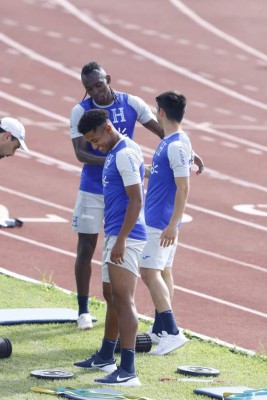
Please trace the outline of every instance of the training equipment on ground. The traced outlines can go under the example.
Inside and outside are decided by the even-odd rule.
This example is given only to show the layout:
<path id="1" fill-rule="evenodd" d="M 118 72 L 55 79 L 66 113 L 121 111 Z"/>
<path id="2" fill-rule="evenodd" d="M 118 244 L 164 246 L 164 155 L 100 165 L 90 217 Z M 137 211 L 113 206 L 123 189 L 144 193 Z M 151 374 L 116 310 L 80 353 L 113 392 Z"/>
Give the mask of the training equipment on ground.
<path id="1" fill-rule="evenodd" d="M 13 325 L 30 323 L 34 323 L 38 324 L 43 323 L 62 323 L 77 322 L 78 314 L 77 310 L 70 309 L 66 308 L 20 308 L 18 309 L 0 309 L 0 325 Z M 92 317 L 92 321 L 96 321 L 96 317 Z"/>
<path id="2" fill-rule="evenodd" d="M 189 382 L 208 383 L 221 383 L 225 384 L 230 383 L 230 382 L 223 380 L 210 379 L 192 378 L 173 378 L 163 377 L 158 379 L 161 381 L 173 381 L 184 382 L 191 383 Z"/>
<path id="3" fill-rule="evenodd" d="M 179 366 L 177 369 L 177 373 L 178 373 L 191 376 L 202 376 L 215 377 L 219 375 L 220 373 L 220 371 L 216 369 L 208 367 L 202 366 Z"/>
<path id="4" fill-rule="evenodd" d="M 66 398 L 80 400 L 112 400 L 152 400 L 147 397 L 140 397 L 135 395 L 123 394 L 112 389 L 102 389 L 98 388 L 86 389 L 62 388 L 58 388 L 55 390 L 50 390 L 45 388 L 33 387 L 32 386 L 31 391 L 35 393 L 41 393 L 61 396 Z"/>
<path id="5" fill-rule="evenodd" d="M 152 345 L 152 341 L 148 333 L 139 333 L 138 335 L 137 333 L 136 342 L 135 351 L 143 353 L 144 352 L 149 352 L 151 349 Z M 115 353 L 119 353 L 120 351 L 120 341 L 119 338 L 115 349 Z"/>
<path id="6" fill-rule="evenodd" d="M 44 369 L 42 370 L 35 370 L 31 372 L 31 376 L 33 376 L 39 379 L 59 380 L 64 379 L 69 379 L 73 377 L 75 375 L 74 374 L 68 371 L 61 370 L 55 369 Z"/>
<path id="7" fill-rule="evenodd" d="M 258 398 L 260 400 L 267 400 L 267 388 L 261 388 L 263 389 L 258 389 L 246 390 L 241 393 L 226 394 L 224 393 L 223 399 L 226 400 L 249 400 Z"/>
<path id="8" fill-rule="evenodd" d="M 210 387 L 200 388 L 194 389 L 194 393 L 202 395 L 205 395 L 213 398 L 222 400 L 225 393 L 241 393 L 245 390 L 251 389 L 249 387 L 243 386 L 227 386 L 225 387 Z"/>
<path id="9" fill-rule="evenodd" d="M 10 340 L 6 338 L 0 338 L 0 358 L 7 358 L 11 356 L 12 352 L 12 346 Z"/>

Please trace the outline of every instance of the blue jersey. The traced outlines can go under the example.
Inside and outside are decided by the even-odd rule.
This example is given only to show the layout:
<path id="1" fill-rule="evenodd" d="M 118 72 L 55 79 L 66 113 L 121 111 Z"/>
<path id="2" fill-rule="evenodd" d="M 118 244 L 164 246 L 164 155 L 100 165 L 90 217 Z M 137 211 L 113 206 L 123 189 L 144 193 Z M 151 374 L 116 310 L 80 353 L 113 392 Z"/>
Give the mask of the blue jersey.
<path id="1" fill-rule="evenodd" d="M 133 137 L 136 120 L 143 124 L 147 123 L 150 119 L 156 119 L 152 112 L 146 103 L 141 99 L 139 97 L 130 95 L 125 93 L 115 92 L 114 100 L 110 106 L 99 106 L 90 98 L 88 98 L 78 104 L 72 109 L 71 118 L 71 139 L 82 136 L 78 131 L 77 127 L 80 119 L 84 112 L 93 109 L 104 109 L 108 111 L 110 120 L 116 129 L 121 133 L 131 138 Z M 80 185 L 80 190 L 96 194 L 103 194 L 102 181 L 102 174 L 103 166 L 84 164 L 82 171 Z M 87 147 L 88 151 L 97 156 L 105 156 L 106 154 L 92 148 L 91 144 L 88 143 Z"/>
<path id="2" fill-rule="evenodd" d="M 175 198 L 177 187 L 175 181 L 175 177 L 185 177 L 190 175 L 193 154 L 190 140 L 185 133 L 173 133 L 173 134 L 163 139 L 158 146 L 153 156 L 152 165 L 149 177 L 145 205 L 145 218 L 147 226 L 153 227 L 161 230 L 165 229 L 168 225 L 174 209 Z"/>
<path id="3" fill-rule="evenodd" d="M 143 188 L 144 170 L 144 162 L 142 153 L 139 146 L 127 137 L 120 140 L 108 154 L 106 158 L 103 170 L 103 189 L 105 209 L 104 210 L 104 226 L 105 236 L 110 235 L 118 236 L 125 217 L 125 215 L 129 200 L 126 192 L 125 187 L 136 184 L 141 184 Z M 146 240 L 146 227 L 144 217 L 143 206 L 137 221 L 128 237 L 137 240 Z"/>

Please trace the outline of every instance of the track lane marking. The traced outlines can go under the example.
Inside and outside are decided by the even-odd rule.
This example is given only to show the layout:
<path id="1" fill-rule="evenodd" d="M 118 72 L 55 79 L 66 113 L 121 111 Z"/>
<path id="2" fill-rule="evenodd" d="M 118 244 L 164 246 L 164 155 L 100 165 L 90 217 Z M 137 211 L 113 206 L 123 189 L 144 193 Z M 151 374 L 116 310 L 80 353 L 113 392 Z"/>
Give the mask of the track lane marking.
<path id="1" fill-rule="evenodd" d="M 264 110 L 267 110 L 267 104 L 261 102 L 253 99 L 205 78 L 186 69 L 164 59 L 138 46 L 126 39 L 125 39 L 114 33 L 83 13 L 66 0 L 54 0 L 61 6 L 87 25 L 99 32 L 101 34 L 118 43 L 122 46 L 152 61 L 156 64 L 164 67 L 179 74 L 215 90 L 246 103 Z M 0 33 L 0 40 L 10 46 L 29 56 L 31 58 L 47 65 L 52 64 L 54 68 L 61 72 L 66 71 L 67 74 L 73 77 L 77 77 L 79 74 L 71 70 L 69 70 L 60 63 L 51 60 L 31 50 L 11 39 L 3 33 Z"/>
<path id="2" fill-rule="evenodd" d="M 257 265 L 248 263 L 224 256 L 220 254 L 212 252 L 199 248 L 192 246 L 187 245 L 183 243 L 179 242 L 179 246 L 196 252 L 228 262 L 237 264 L 246 267 L 257 270 L 261 272 L 267 272 L 267 269 Z M 42 199 L 14 190 L 8 188 L 0 185 L 0 190 L 8 193 L 22 198 L 58 209 L 62 211 L 67 211 L 65 212 L 73 213 L 73 209 Z"/>
<path id="3" fill-rule="evenodd" d="M 267 314 L 262 312 L 233 303 L 226 301 L 222 299 L 189 289 L 180 286 L 174 285 L 174 289 L 185 292 L 191 295 L 203 298 L 208 300 L 214 302 L 225 305 L 231 308 L 233 308 L 265 318 L 267 318 Z M 20 235 L 13 234 L 6 232 L 0 231 L 0 235 L 1 235 L 37 246 L 60 254 L 76 258 L 76 253 L 64 250 L 57 247 L 48 245 L 38 241 L 19 236 Z M 93 259 L 92 262 L 98 265 L 102 265 L 101 261 Z"/>
<path id="4" fill-rule="evenodd" d="M 219 29 L 199 16 L 181 1 L 179 0 L 169 0 L 173 5 L 192 20 L 205 29 L 211 32 L 215 35 L 228 42 L 235 46 L 240 48 L 246 52 L 253 55 L 258 58 L 263 59 L 261 60 L 267 61 L 267 55 L 250 46 L 230 35 Z"/>

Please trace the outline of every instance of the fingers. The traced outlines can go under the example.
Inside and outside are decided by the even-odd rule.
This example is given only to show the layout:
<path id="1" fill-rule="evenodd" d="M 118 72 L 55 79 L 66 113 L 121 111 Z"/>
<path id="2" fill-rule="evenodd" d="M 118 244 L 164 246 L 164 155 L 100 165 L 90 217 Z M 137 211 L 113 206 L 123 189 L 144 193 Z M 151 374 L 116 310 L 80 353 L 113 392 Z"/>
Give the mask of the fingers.
<path id="1" fill-rule="evenodd" d="M 110 259 L 112 263 L 117 264 L 123 264 L 124 260 L 125 259 L 121 256 L 122 257 L 118 256 L 114 256 L 112 257 L 111 255 Z"/>
<path id="2" fill-rule="evenodd" d="M 170 238 L 164 237 L 166 238 L 162 238 L 160 242 L 160 246 L 165 247 L 167 247 L 173 244 L 174 244 L 175 239 L 174 238 Z"/>
<path id="3" fill-rule="evenodd" d="M 200 175 L 204 170 L 204 163 L 201 167 L 200 165 L 197 171 L 196 170 L 196 175 Z"/>

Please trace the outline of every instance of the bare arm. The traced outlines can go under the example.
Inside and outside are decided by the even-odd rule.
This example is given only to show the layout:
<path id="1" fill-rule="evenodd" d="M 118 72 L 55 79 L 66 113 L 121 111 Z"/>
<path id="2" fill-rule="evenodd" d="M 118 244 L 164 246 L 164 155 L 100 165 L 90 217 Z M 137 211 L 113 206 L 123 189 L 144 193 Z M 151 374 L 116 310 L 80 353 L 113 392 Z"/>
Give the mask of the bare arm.
<path id="1" fill-rule="evenodd" d="M 159 126 L 158 122 L 152 119 L 147 122 L 148 123 L 143 124 L 144 127 L 152 132 L 158 136 L 159 136 L 161 140 L 164 136 L 164 132 L 163 129 Z"/>
<path id="2" fill-rule="evenodd" d="M 87 163 L 93 165 L 103 165 L 105 160 L 105 157 L 97 156 L 91 153 L 87 150 L 87 143 L 84 137 L 80 136 L 73 139 L 72 140 L 73 145 L 76 156 L 79 161 L 83 163 Z"/>
<path id="3" fill-rule="evenodd" d="M 164 247 L 168 247 L 168 246 L 173 244 L 178 234 L 178 230 L 177 226 L 184 212 L 186 205 L 190 187 L 189 177 L 176 177 L 175 182 L 177 187 L 176 191 L 174 207 L 173 213 L 168 226 L 162 232 L 160 245 Z"/>
<path id="4" fill-rule="evenodd" d="M 115 244 L 111 252 L 111 261 L 117 263 L 123 263 L 124 260 L 125 244 L 126 239 L 136 223 L 142 206 L 142 189 L 141 184 L 135 184 L 137 185 L 132 185 L 125 187 L 125 189 L 129 199 L 125 215 L 124 220 L 119 233 Z"/>

